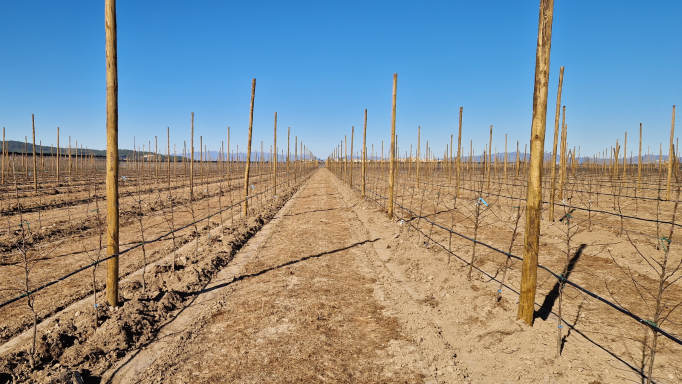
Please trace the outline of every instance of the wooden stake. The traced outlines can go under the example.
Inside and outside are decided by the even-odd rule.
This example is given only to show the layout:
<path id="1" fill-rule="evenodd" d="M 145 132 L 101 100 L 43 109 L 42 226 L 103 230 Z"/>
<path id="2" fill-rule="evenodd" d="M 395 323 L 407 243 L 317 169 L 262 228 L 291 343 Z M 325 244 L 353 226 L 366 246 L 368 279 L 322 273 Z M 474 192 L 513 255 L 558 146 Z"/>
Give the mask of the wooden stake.
<path id="1" fill-rule="evenodd" d="M 118 91 L 117 68 L 117 41 L 116 0 L 105 0 L 105 32 L 106 50 L 107 118 L 107 233 L 107 257 L 119 254 L 119 215 L 118 192 Z M 118 295 L 119 267 L 118 256 L 113 256 L 107 263 L 107 300 L 110 306 L 118 306 Z"/>
<path id="2" fill-rule="evenodd" d="M 246 159 L 245 172 L 244 200 L 243 213 L 244 216 L 247 216 L 248 208 L 249 180 L 250 162 L 252 135 L 253 113 L 255 96 L 256 80 L 255 77 L 252 81 L 252 91 L 250 109 L 249 125 L 248 138 Z"/>
<path id="3" fill-rule="evenodd" d="M 641 185 L 641 181 L 642 161 L 642 123 L 640 123 L 639 136 L 639 145 L 638 166 L 638 177 L 637 188 L 639 189 Z"/>
<path id="4" fill-rule="evenodd" d="M 459 119 L 458 132 L 458 139 L 457 162 L 457 171 L 456 178 L 457 176 L 456 185 L 456 198 L 460 197 L 459 196 L 460 184 L 462 166 L 461 163 L 461 141 L 462 125 L 463 111 L 463 107 L 460 107 Z"/>
<path id="5" fill-rule="evenodd" d="M 420 126 L 418 126 L 418 143 L 417 147 L 416 172 L 416 185 L 418 189 L 420 185 L 420 171 L 419 173 L 420 165 Z M 382 158 L 383 156 L 383 145 L 382 147 Z"/>
<path id="6" fill-rule="evenodd" d="M 672 112 L 671 134 L 670 141 L 669 153 L 668 166 L 668 172 L 666 192 L 666 200 L 670 200 L 670 196 L 671 180 L 674 161 L 673 162 L 674 152 L 674 137 L 675 115 L 675 105 L 673 105 Z"/>
<path id="7" fill-rule="evenodd" d="M 56 183 L 55 187 L 59 185 L 59 180 L 60 160 L 60 146 L 59 142 L 60 134 L 60 129 L 61 128 L 57 127 L 57 150 L 56 169 Z"/>
<path id="8" fill-rule="evenodd" d="M 491 171 L 492 153 L 492 143 L 493 129 L 493 125 L 491 125 L 490 128 L 490 136 L 488 150 L 488 160 L 486 165 L 487 170 L 486 175 L 487 173 L 487 189 L 490 189 L 490 175 Z"/>
<path id="9" fill-rule="evenodd" d="M 35 129 L 34 118 L 34 114 L 32 114 L 32 138 L 33 166 L 34 186 L 34 190 L 37 194 L 37 159 L 36 155 L 35 136 Z"/>
<path id="10" fill-rule="evenodd" d="M 290 147 L 290 127 L 288 127 L 287 134 L 287 152 L 286 161 L 287 181 L 287 185 L 289 185 L 289 176 L 288 178 L 289 172 L 289 167 Z"/>
<path id="11" fill-rule="evenodd" d="M 367 151 L 366 144 L 367 119 L 367 109 L 365 109 L 364 120 L 363 139 L 362 162 L 362 185 L 361 194 L 364 198 L 365 194 L 366 172 Z"/>
<path id="12" fill-rule="evenodd" d="M 354 126 L 352 126 L 351 138 L 351 142 L 350 153 L 351 153 L 350 166 L 349 185 L 352 190 L 353 188 L 353 165 L 354 165 L 352 157 L 353 155 L 354 134 Z"/>
<path id="13" fill-rule="evenodd" d="M 528 325 L 533 325 L 537 277 L 537 271 L 542 199 L 542 165 L 544 153 L 544 145 L 547 105 L 547 101 L 553 9 L 553 0 L 541 0 L 540 4 L 538 37 L 537 44 L 532 126 L 531 137 L 531 158 L 529 170 L 527 192 L 526 223 L 524 237 L 524 252 L 518 312 L 518 318 L 523 320 Z"/>
<path id="14" fill-rule="evenodd" d="M 625 132 L 624 142 L 623 161 L 623 180 L 625 180 L 627 163 L 627 132 Z"/>
<path id="15" fill-rule="evenodd" d="M 5 180 L 5 172 L 6 166 L 5 161 L 7 149 L 6 151 L 5 129 L 5 127 L 3 127 L 3 137 L 2 156 L 2 184 L 4 184 Z"/>
<path id="16" fill-rule="evenodd" d="M 389 166 L 389 188 L 388 211 L 388 218 L 393 219 L 394 190 L 395 162 L 395 132 L 396 110 L 397 79 L 397 72 L 393 76 L 392 110 L 391 131 L 390 165 Z"/>
<path id="17" fill-rule="evenodd" d="M 194 112 L 191 112 L 191 130 L 190 161 L 190 200 L 193 200 L 193 186 L 194 166 L 194 147 L 193 143 L 194 135 Z"/>
<path id="18" fill-rule="evenodd" d="M 555 122 L 554 135 L 553 150 L 550 164 L 551 168 L 551 187 L 550 196 L 549 215 L 549 219 L 552 223 L 554 220 L 555 189 L 556 187 L 556 167 L 557 169 L 556 160 L 560 118 L 561 106 L 562 86 L 563 82 L 564 68 L 562 65 L 560 68 L 555 115 Z"/>
<path id="19" fill-rule="evenodd" d="M 565 159 L 566 153 L 567 127 L 565 123 L 565 115 L 566 107 L 563 105 L 562 122 L 561 142 L 560 149 L 559 172 L 559 200 L 563 199 L 563 184 L 565 176 Z"/>
<path id="20" fill-rule="evenodd" d="M 277 154 L 277 112 L 275 112 L 274 115 L 274 145 L 273 150 L 274 154 L 274 158 L 273 169 L 274 167 L 273 176 L 273 196 L 277 196 L 277 161 L 278 163 Z"/>

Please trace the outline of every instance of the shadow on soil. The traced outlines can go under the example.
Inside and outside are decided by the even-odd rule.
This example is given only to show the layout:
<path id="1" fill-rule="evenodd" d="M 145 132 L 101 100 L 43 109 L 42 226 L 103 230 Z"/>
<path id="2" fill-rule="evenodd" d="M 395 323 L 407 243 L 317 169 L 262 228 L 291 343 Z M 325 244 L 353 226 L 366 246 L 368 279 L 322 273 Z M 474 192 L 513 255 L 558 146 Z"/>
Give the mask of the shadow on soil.
<path id="1" fill-rule="evenodd" d="M 200 294 L 223 288 L 236 282 L 250 278 L 259 276 L 271 271 L 305 261 L 311 259 L 317 258 L 343 251 L 362 245 L 372 243 L 381 239 L 376 237 L 376 239 L 359 242 L 353 244 L 342 248 L 304 257 L 297 260 L 293 260 L 276 266 L 271 267 L 253 274 L 244 275 L 236 277 L 231 282 L 227 282 L 195 293 L 193 294 Z"/>

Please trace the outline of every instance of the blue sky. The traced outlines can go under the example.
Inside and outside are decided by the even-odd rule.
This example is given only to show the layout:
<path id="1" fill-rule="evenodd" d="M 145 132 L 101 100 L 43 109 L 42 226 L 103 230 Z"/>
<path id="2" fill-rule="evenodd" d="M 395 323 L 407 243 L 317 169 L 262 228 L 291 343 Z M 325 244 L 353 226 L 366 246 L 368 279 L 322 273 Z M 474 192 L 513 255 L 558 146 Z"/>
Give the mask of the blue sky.
<path id="1" fill-rule="evenodd" d="M 416 144 L 416 127 L 422 125 L 422 144 L 428 139 L 436 154 L 442 154 L 451 134 L 456 133 L 459 106 L 464 106 L 463 146 L 473 140 L 477 155 L 485 147 L 490 124 L 494 125 L 493 146 L 502 151 L 505 133 L 509 135 L 510 147 L 529 140 L 539 1 L 435 2 L 388 2 L 142 1 L 118 0 L 119 134 L 121 148 L 132 148 L 134 135 L 138 144 L 159 137 L 165 142 L 166 126 L 170 127 L 172 145 L 189 139 L 190 113 L 195 112 L 195 136 L 203 135 L 208 148 L 216 150 L 226 138 L 226 126 L 232 129 L 232 147 L 245 148 L 251 79 L 257 78 L 254 124 L 254 146 L 272 143 L 273 115 L 277 110 L 280 149 L 286 126 L 317 155 L 325 158 L 351 128 L 356 125 L 356 149 L 360 144 L 364 108 L 368 109 L 368 146 L 389 139 L 392 75 L 398 72 L 397 130 L 401 152 Z M 547 150 L 550 146 L 559 65 L 565 66 L 563 103 L 567 108 L 569 146 L 580 145 L 582 155 L 590 155 L 612 145 L 628 130 L 631 150 L 641 121 L 644 127 L 644 152 L 669 140 L 672 105 L 682 102 L 682 1 L 586 1 L 556 1 L 551 59 Z M 105 148 L 105 86 L 103 1 L 6 1 L 0 1 L 0 126 L 6 126 L 8 139 L 21 140 L 30 133 L 31 113 L 36 115 L 37 138 L 48 144 L 56 143 L 56 126 L 61 127 L 63 144 L 68 136 L 92 148 Z"/>

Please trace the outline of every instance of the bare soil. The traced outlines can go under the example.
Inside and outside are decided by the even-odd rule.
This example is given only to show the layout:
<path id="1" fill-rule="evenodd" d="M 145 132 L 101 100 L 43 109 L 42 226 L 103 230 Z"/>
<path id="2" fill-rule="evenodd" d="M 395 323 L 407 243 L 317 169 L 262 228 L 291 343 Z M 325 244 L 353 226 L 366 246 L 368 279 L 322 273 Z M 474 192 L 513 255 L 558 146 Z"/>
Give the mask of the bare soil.
<path id="1" fill-rule="evenodd" d="M 363 198 L 326 169 L 320 169 L 275 216 L 280 204 L 259 215 L 262 219 L 241 224 L 233 232 L 216 236 L 213 245 L 201 243 L 204 254 L 193 262 L 202 268 L 183 266 L 178 282 L 159 270 L 150 285 L 160 293 L 141 295 L 130 289 L 122 309 L 108 312 L 101 328 L 92 334 L 85 332 L 91 319 L 71 314 L 55 324 L 54 336 L 45 336 L 40 349 L 50 364 L 32 373 L 23 354 L 1 355 L 5 362 L 0 368 L 36 382 L 65 382 L 79 376 L 87 382 L 193 382 L 358 382 L 495 383 L 522 382 L 557 383 L 642 383 L 640 371 L 647 352 L 643 345 L 647 327 L 628 321 L 571 290 L 566 292 L 564 314 L 566 323 L 561 356 L 557 357 L 557 319 L 552 313 L 555 303 L 547 302 L 555 281 L 541 274 L 537 306 L 550 308 L 531 328 L 515 320 L 518 297 L 511 289 L 503 288 L 501 301 L 496 300 L 498 285 L 489 275 L 499 277 L 502 257 L 482 248 L 473 265 L 489 274 L 475 270 L 468 280 L 468 266 L 432 241 L 451 245 L 453 252 L 467 260 L 471 253 L 469 241 L 448 236 L 422 222 L 411 227 L 406 211 L 398 211 L 398 220 L 387 220 L 381 199 Z M 619 232 L 600 228 L 580 232 L 574 242 L 589 244 L 571 279 L 601 294 L 624 299 L 635 309 L 636 299 L 618 275 L 616 260 L 646 277 Z M 654 372 L 656 383 L 682 382 L 677 347 L 662 341 Z M 509 225 L 514 203 L 509 203 L 509 217 L 487 216 L 478 239 L 502 249 L 509 246 Z M 560 225 L 543 221 L 543 264 L 561 271 L 562 249 Z M 438 188 L 429 188 L 408 206 L 422 205 L 425 215 L 450 228 L 450 212 L 438 213 L 447 207 Z M 510 288 L 518 287 L 519 265 L 512 263 L 507 279 Z M 471 228 L 460 217 L 453 226 L 457 230 L 471 236 Z M 397 194 L 401 205 L 413 198 L 404 189 Z M 655 231 L 651 226 L 641 227 L 642 232 Z M 609 250 L 620 258 L 610 261 Z M 605 289 L 603 276 L 607 276 L 609 284 Z M 260 229 L 270 216 L 273 220 Z"/>

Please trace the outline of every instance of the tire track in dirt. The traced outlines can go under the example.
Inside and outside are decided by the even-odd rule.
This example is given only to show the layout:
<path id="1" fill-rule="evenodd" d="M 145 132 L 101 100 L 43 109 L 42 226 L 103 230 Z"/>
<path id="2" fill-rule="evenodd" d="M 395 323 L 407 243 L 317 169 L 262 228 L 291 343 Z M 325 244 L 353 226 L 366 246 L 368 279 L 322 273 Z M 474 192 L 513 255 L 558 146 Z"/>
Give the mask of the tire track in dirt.
<path id="1" fill-rule="evenodd" d="M 362 225 L 332 182 L 333 177 L 327 170 L 319 170 L 277 216 L 234 259 L 248 259 L 232 282 L 229 278 L 214 289 L 215 299 L 203 302 L 205 308 L 196 318 L 195 322 L 169 338 L 173 339 L 142 376 L 129 377 L 130 382 L 137 381 L 145 383 L 160 382 L 171 377 L 177 381 L 198 383 L 205 382 L 346 382 L 425 383 L 426 366 L 418 346 L 405 336 L 399 322 L 381 303 L 382 292 L 377 290 L 376 279 L 368 260 L 374 252 L 372 243 L 378 240 L 357 231 Z"/>

